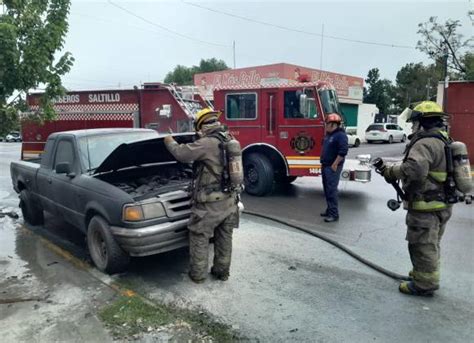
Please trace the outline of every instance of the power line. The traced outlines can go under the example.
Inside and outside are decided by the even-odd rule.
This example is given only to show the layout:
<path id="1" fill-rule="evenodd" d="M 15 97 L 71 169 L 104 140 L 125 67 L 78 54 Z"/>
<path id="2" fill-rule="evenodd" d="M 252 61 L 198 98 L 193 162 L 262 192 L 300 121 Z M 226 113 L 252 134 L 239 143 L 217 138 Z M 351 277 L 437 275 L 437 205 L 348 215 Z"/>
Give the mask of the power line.
<path id="1" fill-rule="evenodd" d="M 81 16 L 87 18 L 92 19 L 106 23 L 119 25 L 123 26 L 124 25 L 139 30 L 156 34 L 160 34 L 156 31 L 144 28 L 128 24 L 129 23 L 120 23 L 116 21 L 107 20 L 102 18 L 100 18 L 86 14 L 80 13 L 71 13 L 71 15 Z M 210 44 L 220 48 L 233 48 L 233 45 L 227 45 L 216 43 L 212 43 L 204 41 L 190 37 L 184 35 L 185 38 L 190 39 L 198 43 L 205 44 Z M 275 61 L 271 61 L 264 58 L 260 56 L 254 56 L 249 54 L 236 51 L 236 56 L 245 56 L 250 58 L 259 60 L 264 61 L 267 63 L 275 63 Z M 141 20 L 145 20 L 148 23 L 157 26 L 161 29 L 161 25 L 156 24 L 142 17 L 138 16 Z M 128 13 L 136 17 L 136 15 L 125 9 L 124 10 Z M 173 34 L 177 34 L 183 36 L 182 34 L 172 31 L 168 31 Z M 112 5 L 121 7 L 109 1 Z"/>
<path id="2" fill-rule="evenodd" d="M 309 35 L 319 37 L 323 36 L 321 33 L 317 33 L 299 29 L 287 27 L 285 26 L 271 23 L 242 16 L 223 11 L 218 10 L 194 3 L 183 1 L 184 4 L 227 16 L 240 19 L 246 21 L 255 23 L 283 30 Z M 332 39 L 356 43 L 372 45 L 390 47 L 394 48 L 415 49 L 414 46 L 401 45 L 369 41 L 362 40 L 352 39 L 330 35 L 325 34 L 323 38 L 328 38 Z"/>
<path id="3" fill-rule="evenodd" d="M 132 16 L 137 18 L 149 24 L 159 28 L 163 30 L 178 36 L 186 39 L 210 45 L 224 47 L 229 48 L 233 47 L 230 45 L 226 45 L 218 43 L 201 40 L 197 38 L 186 35 L 168 28 L 164 26 L 151 21 L 115 3 L 110 0 L 108 0 L 108 3 L 117 8 L 127 13 Z"/>

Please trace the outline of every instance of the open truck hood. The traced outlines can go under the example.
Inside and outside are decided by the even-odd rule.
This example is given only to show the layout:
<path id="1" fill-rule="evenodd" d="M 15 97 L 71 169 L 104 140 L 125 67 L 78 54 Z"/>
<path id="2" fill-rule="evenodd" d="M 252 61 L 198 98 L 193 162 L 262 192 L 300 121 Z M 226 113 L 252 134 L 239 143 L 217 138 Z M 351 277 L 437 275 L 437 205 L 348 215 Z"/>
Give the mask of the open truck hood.
<path id="1" fill-rule="evenodd" d="M 108 155 L 108 156 L 97 168 L 94 173 L 95 174 L 118 170 L 124 168 L 149 164 L 165 162 L 176 161 L 173 155 L 169 152 L 164 143 L 164 135 L 162 137 L 125 143 L 120 145 Z M 196 137 L 195 133 L 186 133 L 182 134 L 174 134 L 173 137 L 179 143 L 188 143 L 194 141 Z"/>

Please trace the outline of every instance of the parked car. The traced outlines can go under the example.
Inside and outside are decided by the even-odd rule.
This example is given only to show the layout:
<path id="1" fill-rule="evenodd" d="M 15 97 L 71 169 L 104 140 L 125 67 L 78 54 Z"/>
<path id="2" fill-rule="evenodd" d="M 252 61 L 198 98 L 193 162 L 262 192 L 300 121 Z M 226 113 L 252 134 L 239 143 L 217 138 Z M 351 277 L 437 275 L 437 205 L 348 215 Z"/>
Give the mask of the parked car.
<path id="1" fill-rule="evenodd" d="M 8 142 L 21 142 L 22 140 L 20 133 L 15 131 L 11 131 L 5 138 L 5 141 Z"/>
<path id="2" fill-rule="evenodd" d="M 352 147 L 357 147 L 359 146 L 361 142 L 359 136 L 355 133 L 351 132 L 347 132 L 348 141 L 348 145 Z"/>
<path id="3" fill-rule="evenodd" d="M 43 212 L 48 212 L 76 227 L 86 235 L 89 251 L 94 264 L 101 270 L 108 273 L 114 273 L 126 270 L 130 256 L 144 256 L 173 250 L 188 245 L 187 221 L 190 215 L 190 200 L 189 187 L 193 173 L 190 165 L 177 162 L 165 147 L 163 140 L 156 131 L 144 129 L 92 129 L 53 133 L 48 137 L 41 160 L 15 161 L 10 164 L 13 187 L 20 196 L 20 205 L 25 221 L 32 225 L 42 225 L 44 218 Z M 194 140 L 195 134 L 179 134 L 174 136 L 180 144 Z M 63 229 L 70 229 L 68 224 Z"/>
<path id="4" fill-rule="evenodd" d="M 407 138 L 407 135 L 399 125 L 387 123 L 375 123 L 370 125 L 366 130 L 365 135 L 366 140 L 368 143 L 372 143 L 375 141 L 381 141 L 386 142 L 390 144 L 397 141 L 400 142 L 405 142 Z"/>

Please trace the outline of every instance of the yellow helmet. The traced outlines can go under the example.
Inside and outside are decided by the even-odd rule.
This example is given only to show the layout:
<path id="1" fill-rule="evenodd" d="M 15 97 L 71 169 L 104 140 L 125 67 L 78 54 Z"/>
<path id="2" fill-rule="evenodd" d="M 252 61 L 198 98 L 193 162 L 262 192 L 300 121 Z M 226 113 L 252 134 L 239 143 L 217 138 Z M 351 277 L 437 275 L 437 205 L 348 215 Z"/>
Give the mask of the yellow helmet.
<path id="1" fill-rule="evenodd" d="M 217 120 L 221 114 L 221 112 L 213 110 L 214 109 L 208 108 L 204 108 L 196 113 L 196 117 L 195 119 L 194 126 L 196 130 L 200 130 L 203 123 L 207 122 L 213 120 L 211 119 Z"/>
<path id="2" fill-rule="evenodd" d="M 410 117 L 407 121 L 416 121 L 422 118 L 435 117 L 446 117 L 448 116 L 436 102 L 430 101 L 422 101 L 416 105 L 413 109 Z"/>

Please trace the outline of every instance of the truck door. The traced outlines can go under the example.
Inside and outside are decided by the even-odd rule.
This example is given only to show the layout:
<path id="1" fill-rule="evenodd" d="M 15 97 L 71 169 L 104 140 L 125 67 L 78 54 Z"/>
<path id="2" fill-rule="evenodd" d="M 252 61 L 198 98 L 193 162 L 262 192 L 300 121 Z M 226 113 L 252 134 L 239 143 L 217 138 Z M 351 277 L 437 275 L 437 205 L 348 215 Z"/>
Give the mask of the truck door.
<path id="1" fill-rule="evenodd" d="M 64 220 L 73 224 L 80 226 L 81 215 L 74 209 L 78 194 L 75 185 L 77 183 L 81 173 L 79 159 L 76 153 L 75 143 L 73 137 L 61 137 L 57 144 L 51 172 L 48 181 L 50 190 L 49 191 L 50 196 L 53 201 L 56 208 L 56 215 L 60 217 Z M 70 175 L 56 173 L 55 168 L 59 163 L 63 163 L 65 162 L 69 163 L 72 172 L 75 173 L 74 178 Z"/>
<path id="2" fill-rule="evenodd" d="M 320 175 L 320 157 L 324 132 L 324 124 L 316 94 L 313 88 L 305 89 L 284 89 L 280 91 L 280 108 L 278 112 L 278 149 L 285 155 L 287 159 L 290 175 L 296 176 L 313 175 Z"/>
<path id="3" fill-rule="evenodd" d="M 267 91 L 263 91 L 261 95 L 262 107 L 261 105 L 262 113 L 262 141 L 271 145 L 276 146 L 277 144 L 277 139 L 278 135 L 276 122 L 277 124 L 278 107 L 277 109 L 278 103 L 277 92 L 273 90 L 269 90 Z"/>
<path id="4" fill-rule="evenodd" d="M 36 180 L 42 208 L 46 211 L 52 214 L 56 215 L 56 207 L 53 198 L 52 199 L 51 175 L 53 171 L 53 165 L 56 143 L 55 138 L 51 138 L 47 140 L 41 159 L 41 163 L 40 167 L 38 171 Z"/>
<path id="5" fill-rule="evenodd" d="M 225 93 L 224 97 L 225 105 L 225 118 L 223 118 L 223 122 L 227 124 L 231 133 L 239 140 L 242 147 L 247 146 L 256 142 L 260 142 L 262 138 L 262 134 L 261 129 L 264 124 L 262 119 L 260 101 L 259 96 L 259 92 L 255 91 L 244 91 L 240 92 L 232 91 L 234 92 Z"/>

